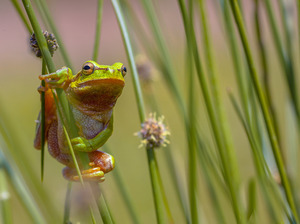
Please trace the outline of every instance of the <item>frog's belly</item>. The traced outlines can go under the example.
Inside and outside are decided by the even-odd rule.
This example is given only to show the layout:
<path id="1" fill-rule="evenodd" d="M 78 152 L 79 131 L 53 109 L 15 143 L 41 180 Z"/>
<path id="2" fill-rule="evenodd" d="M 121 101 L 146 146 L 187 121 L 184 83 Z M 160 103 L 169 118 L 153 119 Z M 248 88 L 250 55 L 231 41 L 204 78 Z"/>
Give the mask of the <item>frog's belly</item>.
<path id="1" fill-rule="evenodd" d="M 101 132 L 107 126 L 105 126 L 109 120 L 110 118 L 111 113 L 110 113 L 108 118 L 107 114 L 108 115 L 107 113 L 93 117 L 86 115 L 82 113 L 78 110 L 75 108 L 73 108 L 74 120 L 75 118 L 77 126 L 79 129 L 79 135 L 86 138 L 87 139 L 91 139 L 93 138 Z"/>

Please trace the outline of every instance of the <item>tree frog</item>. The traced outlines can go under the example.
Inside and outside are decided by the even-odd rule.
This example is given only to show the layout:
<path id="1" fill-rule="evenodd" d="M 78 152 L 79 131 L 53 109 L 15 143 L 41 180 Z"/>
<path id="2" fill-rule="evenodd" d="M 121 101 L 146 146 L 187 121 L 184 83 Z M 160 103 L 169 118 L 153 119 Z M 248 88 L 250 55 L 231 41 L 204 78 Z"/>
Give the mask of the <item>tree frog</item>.
<path id="1" fill-rule="evenodd" d="M 51 89 L 55 89 L 59 88 L 63 89 L 71 106 L 76 125 L 79 131 L 79 137 L 71 139 L 71 143 L 75 152 L 77 151 L 86 152 L 90 160 L 89 166 L 92 168 L 85 170 L 81 170 L 83 179 L 89 181 L 95 181 L 99 182 L 104 181 L 104 173 L 111 171 L 114 167 L 114 160 L 113 156 L 98 150 L 108 139 L 111 136 L 113 128 L 113 109 L 118 98 L 121 94 L 125 84 L 124 77 L 127 71 L 122 63 L 116 63 L 110 66 L 104 65 L 100 65 L 93 61 L 88 61 L 83 64 L 82 68 L 74 77 L 70 68 L 64 67 L 53 73 L 39 76 L 39 80 L 45 80 L 45 87 L 39 87 L 39 91 L 45 91 L 45 138 L 48 143 L 48 148 L 50 155 L 66 166 L 62 172 L 65 179 L 72 181 L 78 181 L 79 177 L 74 167 L 74 165 L 64 133 L 61 120 L 57 114 Z M 36 134 L 34 142 L 35 148 L 41 149 L 41 126 L 39 121 L 37 121 Z"/>

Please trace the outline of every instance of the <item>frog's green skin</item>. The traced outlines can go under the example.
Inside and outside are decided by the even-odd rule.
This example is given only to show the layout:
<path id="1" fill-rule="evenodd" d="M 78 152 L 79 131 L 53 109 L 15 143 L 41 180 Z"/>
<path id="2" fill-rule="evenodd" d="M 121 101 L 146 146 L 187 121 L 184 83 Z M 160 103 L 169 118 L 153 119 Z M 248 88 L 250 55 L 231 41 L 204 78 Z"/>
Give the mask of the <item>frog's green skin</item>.
<path id="1" fill-rule="evenodd" d="M 104 181 L 104 173 L 108 172 L 114 168 L 114 158 L 108 154 L 97 150 L 105 143 L 112 134 L 113 126 L 113 108 L 124 87 L 124 77 L 126 73 L 126 68 L 120 63 L 116 63 L 111 66 L 100 65 L 93 61 L 86 61 L 81 70 L 73 77 L 71 69 L 64 67 L 51 74 L 40 76 L 40 80 L 45 80 L 46 84 L 46 88 L 40 88 L 41 91 L 45 91 L 46 107 L 45 111 L 46 115 L 46 125 L 45 132 L 48 145 L 49 153 L 60 162 L 67 166 L 63 171 L 64 177 L 69 180 L 77 181 L 78 177 L 75 171 L 73 162 L 63 131 L 62 124 L 56 113 L 52 93 L 50 89 L 62 88 L 65 92 L 72 109 L 75 121 L 79 131 L 79 137 L 70 140 L 75 151 L 80 151 L 88 153 L 91 169 L 81 171 L 83 178 L 87 180 L 100 181 Z M 41 131 L 40 122 L 38 122 L 36 136 L 34 145 L 37 149 L 41 148 Z"/>

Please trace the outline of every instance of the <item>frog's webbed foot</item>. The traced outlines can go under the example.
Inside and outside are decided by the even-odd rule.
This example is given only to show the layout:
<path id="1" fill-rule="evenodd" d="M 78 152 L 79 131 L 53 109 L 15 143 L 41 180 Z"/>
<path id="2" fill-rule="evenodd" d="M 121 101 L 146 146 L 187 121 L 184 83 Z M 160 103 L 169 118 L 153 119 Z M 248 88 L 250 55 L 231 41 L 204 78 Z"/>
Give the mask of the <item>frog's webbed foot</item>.
<path id="1" fill-rule="evenodd" d="M 64 67 L 60 69 L 53 73 L 42 75 L 39 76 L 40 81 L 41 80 L 45 80 L 45 81 L 49 87 L 49 88 L 53 89 L 58 88 L 65 88 L 70 80 L 72 79 L 72 73 L 71 69 L 67 68 L 68 67 Z"/>
<path id="2" fill-rule="evenodd" d="M 100 167 L 94 167 L 86 170 L 82 170 L 81 173 L 82 179 L 85 181 L 102 182 L 105 180 L 104 173 L 104 172 L 100 170 Z M 72 181 L 78 182 L 80 179 L 76 171 L 76 169 L 68 167 L 65 167 L 62 172 L 65 179 Z"/>

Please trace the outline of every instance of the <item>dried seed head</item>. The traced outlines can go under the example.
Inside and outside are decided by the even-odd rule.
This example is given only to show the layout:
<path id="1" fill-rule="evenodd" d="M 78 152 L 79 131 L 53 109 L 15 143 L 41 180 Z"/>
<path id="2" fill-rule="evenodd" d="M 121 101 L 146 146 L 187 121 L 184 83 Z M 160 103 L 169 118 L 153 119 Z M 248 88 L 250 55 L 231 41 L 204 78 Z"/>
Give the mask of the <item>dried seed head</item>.
<path id="1" fill-rule="evenodd" d="M 140 78 L 142 83 L 146 85 L 147 85 L 150 83 L 154 80 L 155 72 L 153 66 L 149 60 L 147 59 L 145 55 L 139 54 L 141 55 L 136 56 L 135 61 L 136 59 L 136 64 L 138 72 Z"/>
<path id="2" fill-rule="evenodd" d="M 49 31 L 44 31 L 43 33 L 48 45 L 49 50 L 51 54 L 52 57 L 54 53 L 54 52 L 59 46 L 54 35 L 54 34 L 47 32 Z M 41 58 L 42 56 L 42 54 L 38 45 L 38 43 L 36 39 L 35 34 L 33 33 L 30 38 L 30 45 L 32 50 L 36 55 L 36 56 Z"/>
<path id="3" fill-rule="evenodd" d="M 141 130 L 135 134 L 141 138 L 141 146 L 145 146 L 148 148 L 157 148 L 161 146 L 167 146 L 165 145 L 170 143 L 169 142 L 166 138 L 170 133 L 167 128 L 163 122 L 164 118 L 163 116 L 157 118 L 156 120 L 156 114 L 150 114 L 148 118 L 146 119 L 144 123 L 141 124 Z"/>

